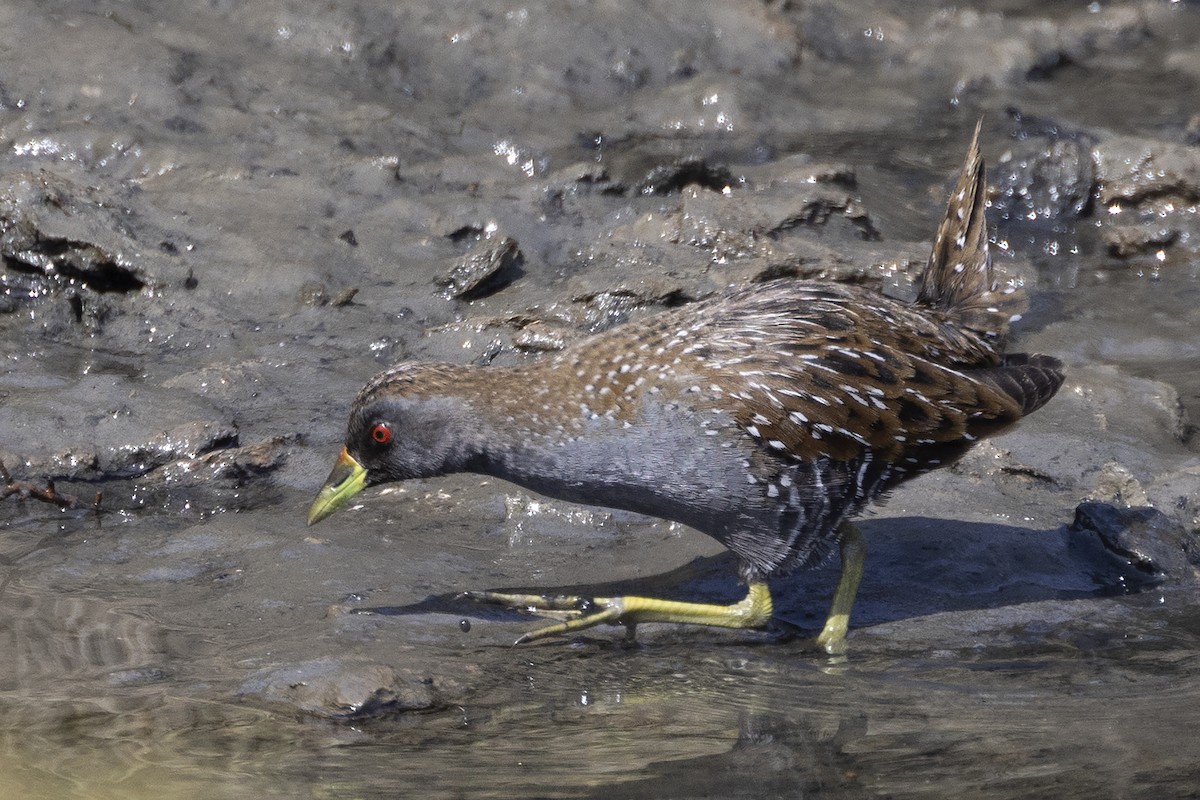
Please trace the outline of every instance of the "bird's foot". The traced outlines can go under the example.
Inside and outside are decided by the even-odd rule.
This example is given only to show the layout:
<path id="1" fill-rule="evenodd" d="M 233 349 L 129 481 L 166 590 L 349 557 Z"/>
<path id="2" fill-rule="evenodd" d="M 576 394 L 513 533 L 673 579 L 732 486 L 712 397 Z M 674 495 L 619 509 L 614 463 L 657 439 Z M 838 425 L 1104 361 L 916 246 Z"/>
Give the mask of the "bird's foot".
<path id="1" fill-rule="evenodd" d="M 816 647 L 831 656 L 841 656 L 846 654 L 848 648 L 846 641 L 849 619 L 848 615 L 831 614 L 827 620 L 822 631 L 814 640 Z"/>
<path id="2" fill-rule="evenodd" d="M 535 629 L 517 638 L 516 645 L 588 628 L 601 624 L 624 624 L 631 640 L 637 624 L 643 622 L 665 622 L 737 628 L 761 628 L 771 618 L 772 604 L 768 588 L 764 582 L 751 583 L 746 599 L 730 605 L 701 604 L 635 596 L 605 597 L 556 596 L 475 591 L 462 593 L 459 598 L 498 605 L 560 620 L 554 624 Z"/>
<path id="3" fill-rule="evenodd" d="M 624 598 L 599 598 L 563 595 L 514 594 L 485 591 L 469 591 L 460 594 L 458 598 L 496 605 L 558 620 L 558 623 L 533 630 L 519 637 L 514 644 L 520 644 L 559 634 L 582 629 L 605 623 L 618 624 L 624 611 Z"/>

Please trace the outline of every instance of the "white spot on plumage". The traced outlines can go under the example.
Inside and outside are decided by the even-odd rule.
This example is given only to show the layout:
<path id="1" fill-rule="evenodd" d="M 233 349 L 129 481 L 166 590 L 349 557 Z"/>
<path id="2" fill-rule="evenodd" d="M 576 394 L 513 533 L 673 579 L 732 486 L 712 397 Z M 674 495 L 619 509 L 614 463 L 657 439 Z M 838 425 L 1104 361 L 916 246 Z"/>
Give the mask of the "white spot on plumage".
<path id="1" fill-rule="evenodd" d="M 866 494 L 865 479 L 866 481 L 866 473 L 871 461 L 871 454 L 869 449 L 864 456 L 862 463 L 859 468 L 856 478 L 856 496 L 860 499 L 865 498 Z"/>
<path id="2" fill-rule="evenodd" d="M 928 397 L 919 391 L 911 387 L 905 387 L 905 392 L 912 395 L 923 403 L 932 404 Z"/>

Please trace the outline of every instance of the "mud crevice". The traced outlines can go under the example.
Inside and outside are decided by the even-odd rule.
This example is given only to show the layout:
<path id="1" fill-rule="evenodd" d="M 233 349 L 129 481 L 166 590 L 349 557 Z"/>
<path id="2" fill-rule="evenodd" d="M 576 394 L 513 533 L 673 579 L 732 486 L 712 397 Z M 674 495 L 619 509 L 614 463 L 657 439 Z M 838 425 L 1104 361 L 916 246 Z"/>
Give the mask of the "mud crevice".
<path id="1" fill-rule="evenodd" d="M 93 245 L 64 238 L 39 238 L 31 248 L 2 253 L 3 263 L 6 269 L 31 275 L 42 275 L 49 279 L 76 283 L 95 292 L 126 294 L 139 291 L 147 285 L 133 270 L 121 264 Z"/>

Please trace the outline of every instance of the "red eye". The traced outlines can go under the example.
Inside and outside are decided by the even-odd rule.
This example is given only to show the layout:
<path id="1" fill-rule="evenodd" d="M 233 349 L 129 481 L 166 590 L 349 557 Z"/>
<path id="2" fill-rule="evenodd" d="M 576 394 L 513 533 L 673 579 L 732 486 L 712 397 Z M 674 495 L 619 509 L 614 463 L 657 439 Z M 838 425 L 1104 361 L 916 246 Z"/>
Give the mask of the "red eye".
<path id="1" fill-rule="evenodd" d="M 384 423 L 377 423 L 371 430 L 370 434 L 373 441 L 379 444 L 388 444 L 392 438 L 392 432 L 390 426 Z"/>

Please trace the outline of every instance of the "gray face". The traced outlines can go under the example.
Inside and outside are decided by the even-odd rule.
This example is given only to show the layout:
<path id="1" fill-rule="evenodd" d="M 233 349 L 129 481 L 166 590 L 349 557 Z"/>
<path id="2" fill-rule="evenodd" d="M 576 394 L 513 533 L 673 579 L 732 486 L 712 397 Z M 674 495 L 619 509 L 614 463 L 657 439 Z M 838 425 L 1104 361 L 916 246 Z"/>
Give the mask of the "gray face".
<path id="1" fill-rule="evenodd" d="M 468 430 L 461 405 L 450 398 L 425 399 L 402 397 L 386 397 L 370 402 L 355 410 L 349 421 L 345 448 L 367 471 L 367 484 L 372 485 L 413 478 L 429 477 L 462 470 L 468 450 L 463 441 L 463 431 Z"/>

